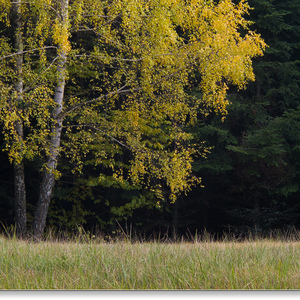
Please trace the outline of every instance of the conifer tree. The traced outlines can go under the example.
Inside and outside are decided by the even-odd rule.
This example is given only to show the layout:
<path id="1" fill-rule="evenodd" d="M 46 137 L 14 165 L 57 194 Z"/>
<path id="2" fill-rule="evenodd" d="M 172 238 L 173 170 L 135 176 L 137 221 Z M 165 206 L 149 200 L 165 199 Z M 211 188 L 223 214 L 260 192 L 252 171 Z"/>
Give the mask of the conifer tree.
<path id="1" fill-rule="evenodd" d="M 239 220 L 239 226 L 246 225 L 252 228 L 262 228 L 267 229 L 271 226 L 280 226 L 280 219 L 285 213 L 282 207 L 289 202 L 288 197 L 293 198 L 297 189 L 293 178 L 296 173 L 296 155 L 292 158 L 289 145 L 298 139 L 294 129 L 289 131 L 295 136 L 287 135 L 284 127 L 289 128 L 297 118 L 297 111 L 286 113 L 291 109 L 296 109 L 299 105 L 299 74 L 299 20 L 298 16 L 300 7 L 299 1 L 254 0 L 250 3 L 254 7 L 248 18 L 254 22 L 251 28 L 261 33 L 268 46 L 263 57 L 254 59 L 253 65 L 256 81 L 249 84 L 247 90 L 237 92 L 233 89 L 229 92 L 231 104 L 228 108 L 228 115 L 223 124 L 216 118 L 208 120 L 206 125 L 199 130 L 213 148 L 206 162 L 198 163 L 199 176 L 206 173 L 208 178 L 219 178 L 217 185 L 222 186 L 222 197 L 217 190 L 210 188 L 213 184 L 207 180 L 203 184 L 207 187 L 198 193 L 206 199 L 222 199 L 223 195 L 227 199 L 223 214 L 228 216 L 229 222 L 238 226 L 235 220 Z M 288 120 L 287 115 L 294 116 L 295 120 Z M 209 202 L 212 207 L 218 203 Z"/>

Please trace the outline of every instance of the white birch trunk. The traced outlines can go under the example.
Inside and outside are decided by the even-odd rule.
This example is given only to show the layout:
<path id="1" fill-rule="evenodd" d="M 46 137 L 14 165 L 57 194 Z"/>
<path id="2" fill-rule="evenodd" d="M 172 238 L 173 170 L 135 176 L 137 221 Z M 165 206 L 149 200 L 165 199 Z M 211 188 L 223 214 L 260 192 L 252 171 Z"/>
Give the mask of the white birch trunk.
<path id="1" fill-rule="evenodd" d="M 50 147 L 45 169 L 43 173 L 42 181 L 40 187 L 40 192 L 32 227 L 32 233 L 35 239 L 41 239 L 44 232 L 49 207 L 55 182 L 55 172 L 57 168 L 58 159 L 60 152 L 62 125 L 63 118 L 62 115 L 64 95 L 67 54 L 63 49 L 62 45 L 58 45 L 60 58 L 57 67 L 58 80 L 55 92 L 54 101 L 56 105 L 53 112 L 52 117 L 53 119 L 51 131 Z M 68 0 L 61 0 L 61 21 L 62 27 L 68 20 L 68 7 L 69 3 Z"/>

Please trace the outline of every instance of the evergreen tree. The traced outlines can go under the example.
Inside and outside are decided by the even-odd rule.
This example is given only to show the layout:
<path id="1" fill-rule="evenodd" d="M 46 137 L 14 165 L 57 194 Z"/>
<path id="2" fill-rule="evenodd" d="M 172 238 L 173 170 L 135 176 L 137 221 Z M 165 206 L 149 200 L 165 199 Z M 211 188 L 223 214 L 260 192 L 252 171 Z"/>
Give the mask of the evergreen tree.
<path id="1" fill-rule="evenodd" d="M 300 77 L 299 54 L 299 13 L 300 1 L 254 0 L 250 2 L 253 8 L 249 17 L 254 23 L 252 28 L 260 32 L 268 45 L 264 57 L 254 60 L 254 70 L 256 77 L 256 82 L 249 85 L 247 90 L 236 92 L 233 88 L 230 93 L 230 105 L 228 109 L 228 116 L 223 124 L 218 118 L 213 118 L 213 122 L 206 120 L 206 124 L 198 128 L 205 137 L 212 149 L 206 163 L 198 164 L 196 169 L 202 177 L 211 179 L 203 182 L 206 188 L 199 191 L 197 195 L 202 201 L 208 201 L 208 206 L 212 207 L 210 215 L 213 219 L 215 209 L 222 207 L 224 217 L 222 221 L 225 229 L 227 224 L 244 229 L 250 228 L 266 229 L 287 224 L 296 224 L 297 220 L 291 220 L 291 208 L 289 203 L 296 208 L 294 199 L 298 190 L 295 177 L 298 173 L 297 166 L 297 155 L 294 151 L 298 140 L 296 130 L 291 129 L 288 135 L 285 128 L 294 128 L 300 96 L 299 81 Z M 287 113 L 291 109 L 295 110 Z"/>

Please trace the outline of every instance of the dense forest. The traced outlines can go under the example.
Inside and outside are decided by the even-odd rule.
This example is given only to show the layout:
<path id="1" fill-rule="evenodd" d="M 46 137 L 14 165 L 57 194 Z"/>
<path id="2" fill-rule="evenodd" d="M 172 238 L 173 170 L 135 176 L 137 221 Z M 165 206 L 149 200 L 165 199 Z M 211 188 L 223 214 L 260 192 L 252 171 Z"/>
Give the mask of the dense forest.
<path id="1" fill-rule="evenodd" d="M 185 235 L 207 230 L 212 233 L 234 232 L 240 234 L 247 232 L 264 233 L 274 229 L 300 228 L 300 56 L 300 0 L 256 0 L 244 1 L 200 1 L 161 0 L 153 1 L 107 0 L 103 1 L 73 0 L 14 1 L 0 0 L 0 128 L 0 221 L 4 227 L 14 226 L 20 236 L 30 233 L 40 238 L 45 229 L 74 232 L 79 225 L 88 231 L 112 235 L 122 228 L 147 237 L 154 234 Z"/>

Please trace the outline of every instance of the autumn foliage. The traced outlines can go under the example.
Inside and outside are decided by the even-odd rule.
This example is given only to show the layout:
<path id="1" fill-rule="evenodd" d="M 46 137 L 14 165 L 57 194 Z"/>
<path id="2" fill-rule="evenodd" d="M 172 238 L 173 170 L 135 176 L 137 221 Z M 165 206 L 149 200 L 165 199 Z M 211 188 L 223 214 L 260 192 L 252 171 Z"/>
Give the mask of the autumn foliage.
<path id="1" fill-rule="evenodd" d="M 235 4 L 229 0 L 216 2 L 210 1 L 157 0 L 141 1 L 131 0 L 101 1 L 83 0 L 69 1 L 65 0 L 19 1 L 15 3 L 5 0 L 0 0 L 0 26 L 2 33 L 0 40 L 0 112 L 6 152 L 11 163 L 19 165 L 26 159 L 32 160 L 38 157 L 43 161 L 40 197 L 37 205 L 44 220 L 47 214 L 55 179 L 61 175 L 57 168 L 60 155 L 67 157 L 75 166 L 74 171 L 81 172 L 85 163 L 93 164 L 98 171 L 98 176 L 90 179 L 89 185 L 118 185 L 122 187 L 144 189 L 152 192 L 157 206 L 163 201 L 174 202 L 180 193 L 186 193 L 195 184 L 201 183 L 201 178 L 197 178 L 191 173 L 193 159 L 197 156 L 205 156 L 208 150 L 204 143 L 195 144 L 190 129 L 200 117 L 206 117 L 212 112 L 221 114 L 225 117 L 228 103 L 226 92 L 232 84 L 244 89 L 247 83 L 255 79 L 252 67 L 252 58 L 263 54 L 266 45 L 258 33 L 248 30 L 249 22 L 244 18 L 250 8 L 246 0 Z M 44 229 L 44 222 L 33 234 L 40 237 Z M 22 49 L 15 46 L 17 33 L 22 45 Z M 22 83 L 22 89 L 16 89 L 16 83 Z M 17 124 L 22 126 L 22 135 L 17 129 Z M 19 17 L 19 24 L 13 21 Z M 22 56 L 22 63 L 17 62 Z"/>

